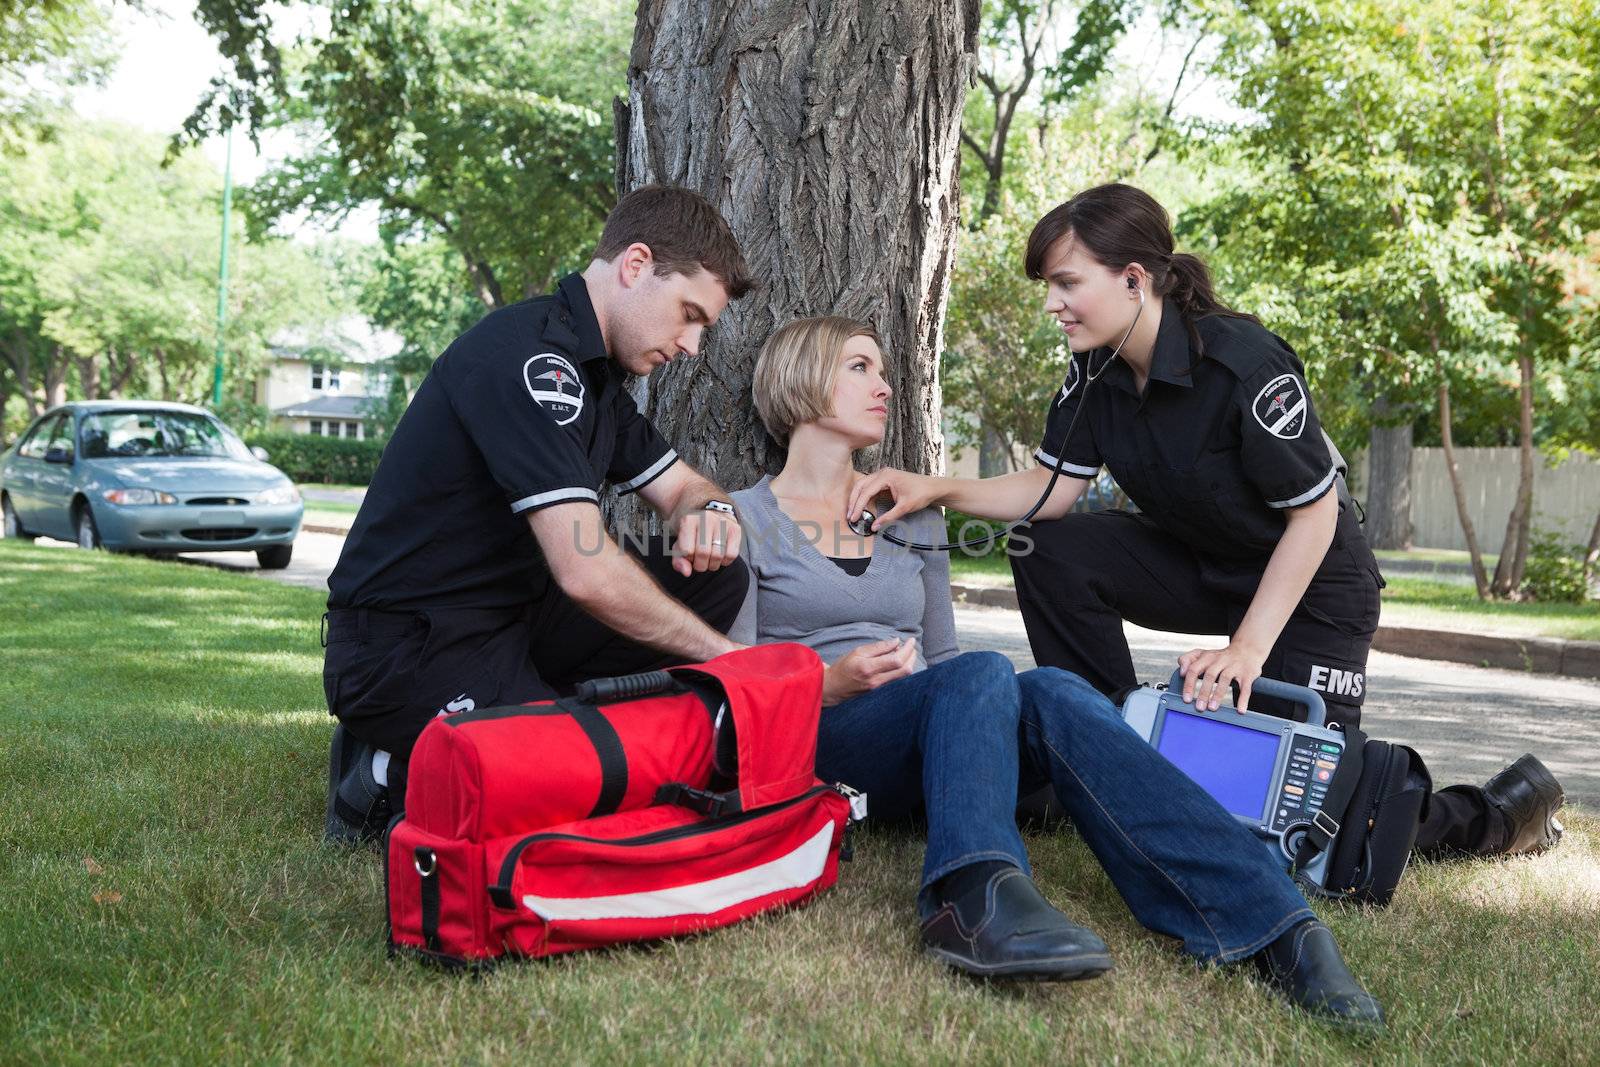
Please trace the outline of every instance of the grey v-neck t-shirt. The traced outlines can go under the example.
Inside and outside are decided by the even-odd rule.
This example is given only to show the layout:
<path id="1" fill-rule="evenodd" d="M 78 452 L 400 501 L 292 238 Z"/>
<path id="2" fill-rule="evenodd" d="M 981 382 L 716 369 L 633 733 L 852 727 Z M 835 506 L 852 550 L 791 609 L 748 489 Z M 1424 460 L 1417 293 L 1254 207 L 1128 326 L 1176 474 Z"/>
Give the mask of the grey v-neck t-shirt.
<path id="1" fill-rule="evenodd" d="M 812 648 L 829 665 L 860 645 L 890 638 L 918 640 L 917 670 L 958 655 L 949 582 L 949 565 L 946 553 L 914 551 L 877 537 L 868 569 L 858 577 L 848 574 L 828 557 L 837 548 L 809 524 L 803 528 L 782 511 L 770 488 L 771 477 L 765 477 L 753 487 L 732 494 L 743 530 L 741 555 L 751 570 L 751 580 L 744 604 L 728 636 L 739 643 L 797 642 Z M 894 531 L 905 540 L 940 544 L 946 539 L 943 519 L 935 509 L 925 509 L 893 524 Z"/>

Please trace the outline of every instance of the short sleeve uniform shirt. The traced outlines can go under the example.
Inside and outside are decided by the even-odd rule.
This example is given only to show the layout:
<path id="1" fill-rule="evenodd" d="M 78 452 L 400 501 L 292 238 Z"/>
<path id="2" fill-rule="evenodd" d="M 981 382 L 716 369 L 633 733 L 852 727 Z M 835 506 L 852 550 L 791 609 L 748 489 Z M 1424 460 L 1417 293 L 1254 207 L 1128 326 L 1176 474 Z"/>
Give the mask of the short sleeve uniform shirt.
<path id="1" fill-rule="evenodd" d="M 365 607 L 398 611 L 448 607 L 499 608 L 526 604 L 542 595 L 551 580 L 526 519 L 530 511 L 575 501 L 599 504 L 599 490 L 608 482 L 627 493 L 643 488 L 677 462 L 676 453 L 637 409 L 623 385 L 623 372 L 607 355 L 596 316 L 580 274 L 563 278 L 556 293 L 496 310 L 458 338 L 434 363 L 388 442 L 364 502 L 329 581 L 331 608 Z"/>
<path id="2" fill-rule="evenodd" d="M 1103 465 L 1138 508 L 1162 528 L 1206 557 L 1263 563 L 1283 534 L 1285 510 L 1310 504 L 1335 487 L 1335 467 L 1311 401 L 1301 361 L 1287 343 L 1258 324 L 1243 319 L 1212 315 L 1193 320 L 1205 354 L 1196 356 L 1184 317 L 1169 304 L 1159 327 L 1147 388 L 1141 396 L 1130 367 L 1104 350 L 1073 354 L 1067 382 L 1053 399 L 1043 441 L 1034 458 L 1073 477 L 1093 478 Z M 1091 366 L 1099 376 L 1086 392 Z"/>

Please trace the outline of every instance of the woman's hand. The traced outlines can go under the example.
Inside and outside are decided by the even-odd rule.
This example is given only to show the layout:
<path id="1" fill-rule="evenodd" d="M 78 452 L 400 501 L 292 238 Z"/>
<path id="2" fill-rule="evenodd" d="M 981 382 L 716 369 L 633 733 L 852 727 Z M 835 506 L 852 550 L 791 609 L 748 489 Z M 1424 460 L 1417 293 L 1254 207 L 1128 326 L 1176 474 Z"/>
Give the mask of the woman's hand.
<path id="1" fill-rule="evenodd" d="M 883 468 L 859 479 L 852 490 L 846 510 L 846 522 L 851 522 L 860 517 L 863 510 L 869 510 L 877 496 L 887 493 L 894 500 L 893 506 L 874 521 L 873 530 L 879 530 L 893 520 L 931 506 L 939 495 L 939 479 L 932 476 L 915 474 L 894 468 Z"/>
<path id="2" fill-rule="evenodd" d="M 1266 653 L 1236 641 L 1221 649 L 1194 649 L 1179 657 L 1178 666 L 1184 677 L 1183 700 L 1194 704 L 1202 710 L 1216 710 L 1235 682 L 1241 687 L 1236 707 L 1239 712 L 1247 711 L 1252 684 L 1261 675 Z"/>
<path id="3" fill-rule="evenodd" d="M 915 665 L 917 642 L 913 639 L 887 639 L 856 647 L 825 670 L 822 705 L 832 706 L 912 673 Z"/>

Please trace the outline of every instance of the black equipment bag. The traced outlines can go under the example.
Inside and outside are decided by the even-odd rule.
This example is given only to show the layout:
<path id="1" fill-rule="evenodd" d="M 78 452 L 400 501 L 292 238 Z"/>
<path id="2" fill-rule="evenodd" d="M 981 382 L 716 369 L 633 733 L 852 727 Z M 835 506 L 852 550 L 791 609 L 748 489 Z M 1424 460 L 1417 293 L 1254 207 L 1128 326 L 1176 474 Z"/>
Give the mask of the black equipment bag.
<path id="1" fill-rule="evenodd" d="M 1346 750 L 1336 770 L 1321 812 L 1297 850 L 1295 870 L 1302 869 L 1331 842 L 1332 853 L 1322 887 L 1297 878 L 1307 894 L 1382 906 L 1389 904 L 1407 865 L 1432 789 L 1432 778 L 1422 758 L 1410 747 L 1367 738 L 1360 729 L 1348 728 Z"/>

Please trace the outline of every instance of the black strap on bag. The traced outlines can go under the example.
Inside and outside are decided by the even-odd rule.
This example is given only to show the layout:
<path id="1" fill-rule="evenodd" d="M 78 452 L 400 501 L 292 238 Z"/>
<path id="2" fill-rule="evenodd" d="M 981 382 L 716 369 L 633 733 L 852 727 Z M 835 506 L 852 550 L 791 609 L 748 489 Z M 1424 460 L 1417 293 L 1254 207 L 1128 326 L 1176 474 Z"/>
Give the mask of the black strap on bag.
<path id="1" fill-rule="evenodd" d="M 434 952 L 440 951 L 439 927 L 441 899 L 436 852 L 425 846 L 418 846 L 414 851 L 414 866 L 420 878 L 421 912 L 421 928 L 426 948 Z"/>
<path id="2" fill-rule="evenodd" d="M 1297 871 L 1305 868 L 1327 849 L 1331 841 L 1339 831 L 1362 775 L 1367 737 L 1359 728 L 1346 728 L 1346 744 L 1322 805 L 1296 849 L 1293 868 Z"/>
<path id="3" fill-rule="evenodd" d="M 571 698 L 564 698 L 556 702 L 556 706 L 570 715 L 588 738 L 600 762 L 602 781 L 598 798 L 588 817 L 593 818 L 615 813 L 620 807 L 627 791 L 628 771 L 625 750 L 620 738 L 612 724 L 594 704 Z"/>

